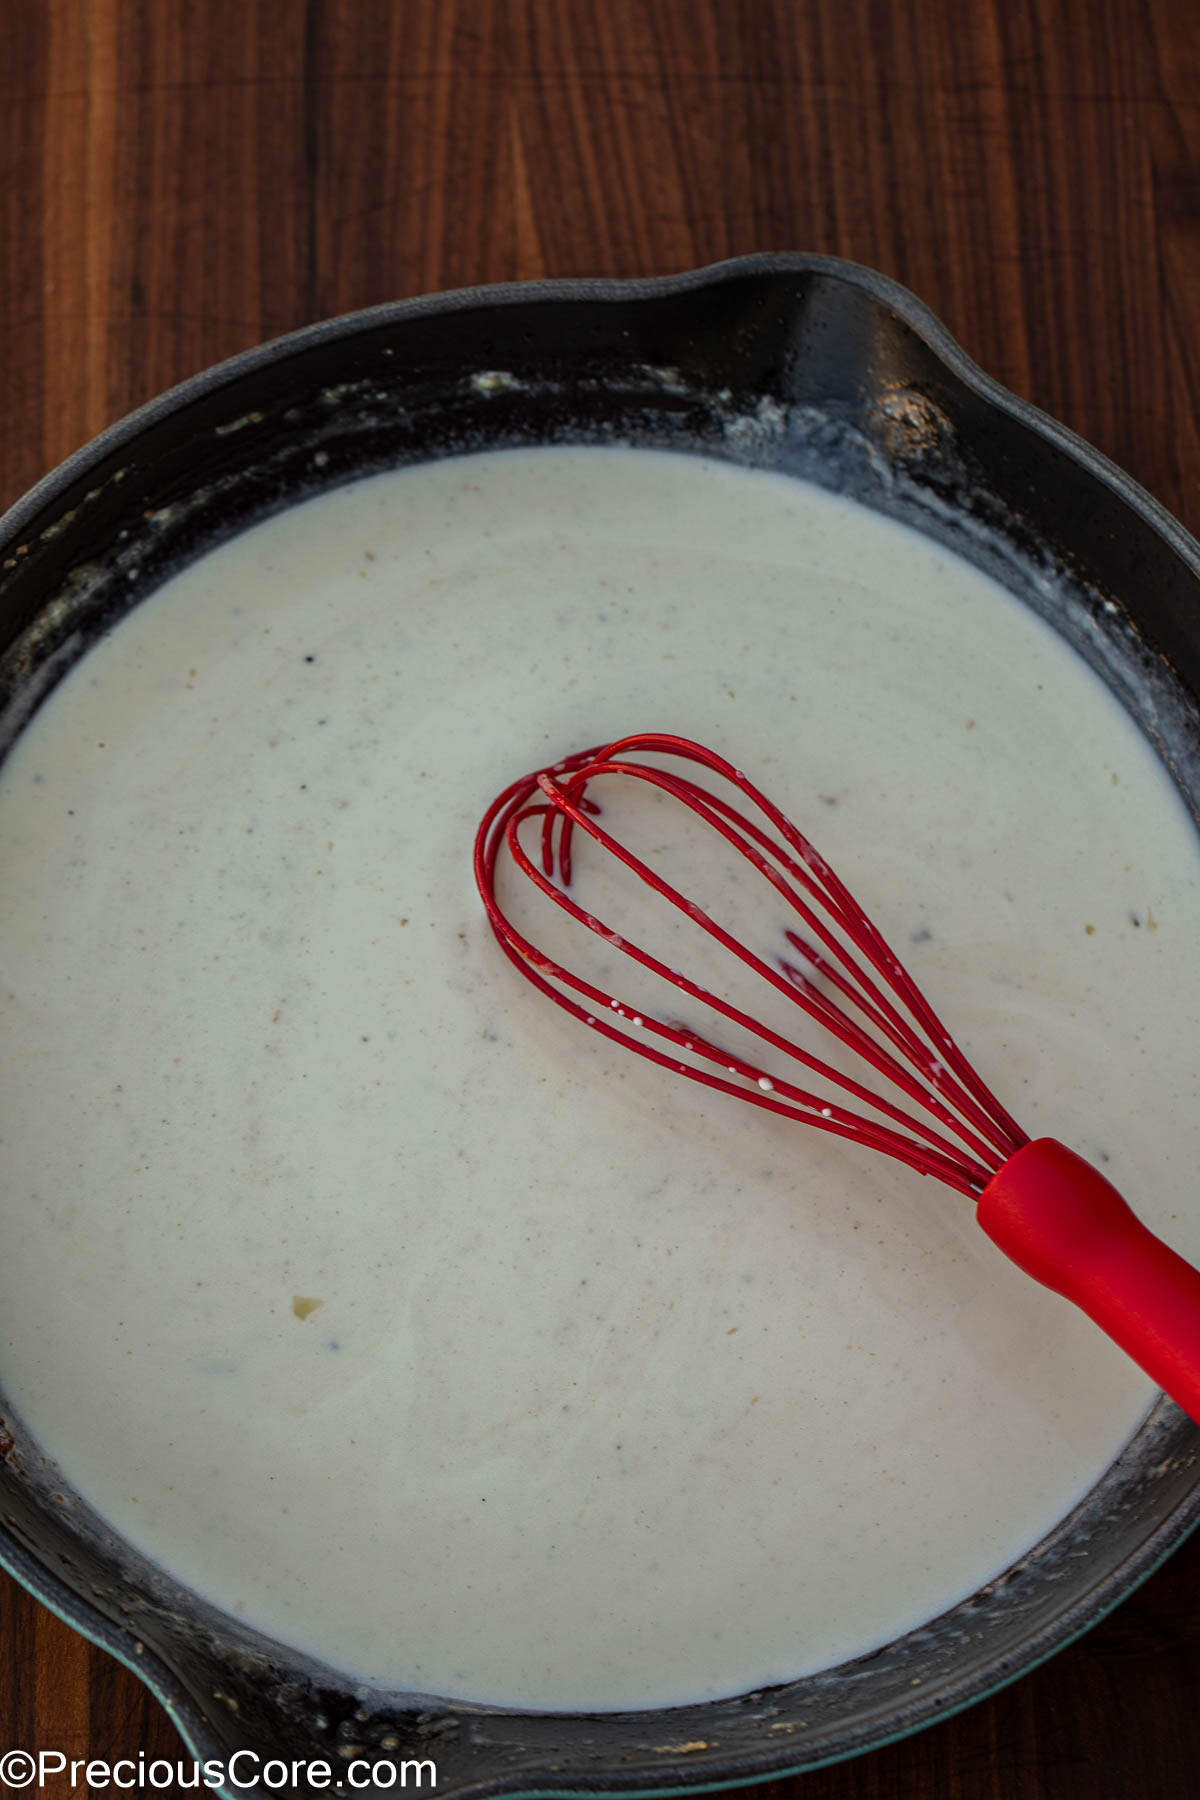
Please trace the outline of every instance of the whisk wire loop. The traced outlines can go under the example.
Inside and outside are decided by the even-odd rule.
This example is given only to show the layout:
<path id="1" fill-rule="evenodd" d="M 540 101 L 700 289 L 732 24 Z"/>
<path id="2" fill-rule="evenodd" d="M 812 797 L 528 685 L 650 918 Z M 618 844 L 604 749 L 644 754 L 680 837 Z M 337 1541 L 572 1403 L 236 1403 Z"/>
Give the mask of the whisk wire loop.
<path id="1" fill-rule="evenodd" d="M 475 875 L 493 930 L 510 960 L 541 991 L 597 1032 L 661 1066 L 759 1107 L 870 1146 L 973 1196 L 1027 1139 L 977 1075 L 883 938 L 829 866 L 792 822 L 731 763 L 689 739 L 654 733 L 584 751 L 514 782 L 492 804 L 480 825 L 475 848 Z M 913 1115 L 607 926 L 566 891 L 572 879 L 572 838 L 579 827 L 642 882 L 876 1070 L 935 1122 Z M 780 953 L 773 968 L 598 823 L 600 808 L 587 792 L 592 782 L 620 776 L 648 784 L 689 809 L 767 880 L 802 923 L 807 936 L 785 926 L 783 940 L 872 1028 L 868 1031 L 789 957 Z M 516 870 L 579 924 L 647 970 L 892 1122 L 881 1123 L 771 1074 L 686 1025 L 632 1008 L 538 949 L 505 913 L 496 895 L 497 860 L 506 848 Z M 777 838 L 724 797 L 676 770 L 629 759 L 647 753 L 704 767 L 738 792 L 767 820 Z M 540 820 L 540 869 L 520 842 L 523 825 Z M 658 1048 L 648 1037 L 666 1041 L 674 1053 Z"/>

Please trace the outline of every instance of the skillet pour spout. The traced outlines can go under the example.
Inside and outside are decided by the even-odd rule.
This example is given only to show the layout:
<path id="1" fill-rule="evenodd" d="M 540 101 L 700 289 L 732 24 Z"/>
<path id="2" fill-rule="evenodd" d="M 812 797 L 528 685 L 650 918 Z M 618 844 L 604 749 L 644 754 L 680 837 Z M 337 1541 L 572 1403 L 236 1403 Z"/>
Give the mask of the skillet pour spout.
<path id="1" fill-rule="evenodd" d="M 1145 728 L 1196 817 L 1200 812 L 1200 550 L 1179 525 L 1102 456 L 978 371 L 924 305 L 881 274 L 821 256 L 765 254 L 658 281 L 535 283 L 433 296 L 322 323 L 219 365 L 120 422 L 46 478 L 0 522 L 0 756 L 56 681 L 113 622 L 182 565 L 272 512 L 361 475 L 465 452 L 544 443 L 621 443 L 707 455 L 816 481 L 925 532 L 996 577 L 1063 633 Z M 1020 1675 L 1102 1616 L 1182 1540 L 1200 1514 L 1200 1431 L 1164 1398 L 1099 1484 L 1053 1533 L 987 1589 L 869 1657 L 761 1692 L 675 1709 L 600 1715 L 533 1713 L 381 1691 L 317 1666 L 204 1604 L 119 1540 L 65 1481 L 0 1394 L 0 1559 L 33 1594 L 140 1675 L 167 1708 L 193 1754 L 228 1765 L 234 1754 L 328 1763 L 336 1782 L 360 1759 L 412 1765 L 406 1781 L 448 1795 L 654 1793 L 776 1777 L 864 1751 L 943 1717 Z M 406 1633 L 405 1595 L 396 1594 L 395 1632 Z"/>

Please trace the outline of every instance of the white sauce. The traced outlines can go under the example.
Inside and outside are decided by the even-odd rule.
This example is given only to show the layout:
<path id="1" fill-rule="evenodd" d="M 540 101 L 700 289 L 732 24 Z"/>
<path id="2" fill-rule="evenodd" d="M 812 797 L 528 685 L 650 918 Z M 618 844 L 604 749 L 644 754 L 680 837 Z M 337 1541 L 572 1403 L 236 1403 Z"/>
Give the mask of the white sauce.
<path id="1" fill-rule="evenodd" d="M 28 1423 L 80 1490 L 130 1540 L 225 1609 L 358 1677 L 486 1701 L 565 1707 L 649 1706 L 745 1690 L 865 1652 L 991 1579 L 1057 1521 L 1115 1455 L 1152 1398 L 1149 1384 L 1078 1314 L 1019 1275 L 976 1230 L 969 1202 L 892 1164 L 623 1058 L 528 990 L 491 941 L 470 879 L 470 841 L 486 801 L 515 774 L 630 729 L 677 730 L 714 744 L 785 804 L 874 916 L 1027 1131 L 1058 1134 L 1103 1165 L 1153 1226 L 1197 1259 L 1196 962 L 1196 836 L 1153 753 L 1096 678 L 1024 607 L 927 541 L 814 489 L 716 464 L 615 449 L 489 455 L 367 481 L 291 511 L 208 557 L 139 609 L 75 671 L 21 739 L 0 781 L 0 1087 L 5 1185 L 0 1376 Z"/>

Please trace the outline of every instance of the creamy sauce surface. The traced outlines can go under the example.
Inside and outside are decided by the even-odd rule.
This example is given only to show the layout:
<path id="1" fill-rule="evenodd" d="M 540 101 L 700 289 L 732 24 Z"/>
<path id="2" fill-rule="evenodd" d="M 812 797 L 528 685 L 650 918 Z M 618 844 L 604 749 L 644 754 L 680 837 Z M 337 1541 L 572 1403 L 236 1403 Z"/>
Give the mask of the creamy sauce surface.
<path id="1" fill-rule="evenodd" d="M 675 731 L 712 743 L 784 804 L 861 899 L 1025 1130 L 1058 1135 L 1103 1166 L 1155 1229 L 1200 1259 L 1196 1029 L 1198 843 L 1151 748 L 1073 652 L 1015 600 L 935 545 L 845 501 L 786 479 L 648 451 L 574 449 L 489 454 L 371 479 L 293 509 L 200 561 L 134 612 L 72 673 L 19 741 L 0 775 L 0 1264 L 5 1271 L 0 1377 L 22 1416 L 80 1491 L 131 1541 L 224 1609 L 359 1678 L 482 1701 L 565 1708 L 663 1705 L 760 1687 L 874 1648 L 982 1585 L 1044 1534 L 1101 1474 L 1151 1401 L 1152 1387 L 1083 1317 L 1012 1269 L 975 1227 L 969 1201 L 868 1153 L 719 1098 L 623 1057 L 534 995 L 494 946 L 473 889 L 469 849 L 483 807 L 517 773 L 633 729 Z"/>

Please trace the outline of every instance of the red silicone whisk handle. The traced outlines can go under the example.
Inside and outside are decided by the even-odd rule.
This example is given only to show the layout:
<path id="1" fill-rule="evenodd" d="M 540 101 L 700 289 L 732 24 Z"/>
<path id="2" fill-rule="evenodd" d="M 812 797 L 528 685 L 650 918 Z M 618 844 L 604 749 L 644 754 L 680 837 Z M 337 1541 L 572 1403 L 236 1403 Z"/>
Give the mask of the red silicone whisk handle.
<path id="1" fill-rule="evenodd" d="M 1056 1140 L 1045 1138 L 1028 1143 L 1004 1164 L 979 1196 L 977 1219 L 984 1231 L 1027 1274 L 1075 1303 L 1194 1419 L 1200 1422 L 1200 1273 L 1141 1223 L 1115 1188 L 1091 1165 Z"/>

